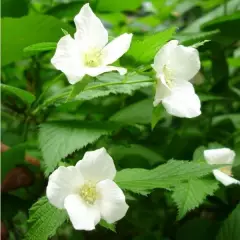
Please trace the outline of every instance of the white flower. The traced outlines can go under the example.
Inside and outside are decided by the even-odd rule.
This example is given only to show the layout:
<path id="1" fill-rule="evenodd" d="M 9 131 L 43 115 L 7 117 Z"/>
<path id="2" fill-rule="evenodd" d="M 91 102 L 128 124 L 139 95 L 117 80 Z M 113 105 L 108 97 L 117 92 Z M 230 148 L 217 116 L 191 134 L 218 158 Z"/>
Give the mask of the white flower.
<path id="1" fill-rule="evenodd" d="M 109 223 L 113 223 L 124 217 L 128 209 L 128 205 L 126 203 L 124 194 L 120 188 L 112 181 L 116 175 L 116 171 L 113 160 L 110 155 L 106 152 L 105 147 L 97 150 L 86 152 L 82 160 L 81 160 L 74 166 L 65 167 L 61 166 L 50 175 L 46 194 L 51 204 L 61 209 L 65 208 L 75 229 L 80 230 L 93 230 L 100 220 L 102 218 Z"/>
<path id="2" fill-rule="evenodd" d="M 88 3 L 81 8 L 81 9 L 78 15 L 75 16 L 74 21 L 77 29 L 73 39 L 69 34 L 61 38 L 57 45 L 57 48 L 55 54 L 51 60 L 51 62 L 57 69 L 62 71 L 67 77 L 70 84 L 74 84 L 82 79 L 84 75 L 95 76 L 102 74 L 102 73 L 117 70 L 122 76 L 128 71 L 124 68 L 111 66 L 107 66 L 111 64 L 121 57 L 129 49 L 132 37 L 132 34 L 123 34 L 116 38 L 108 44 L 108 33 L 99 19 L 92 11 Z"/>
<path id="3" fill-rule="evenodd" d="M 217 149 L 205 150 L 204 152 L 204 156 L 207 162 L 212 165 L 213 164 L 229 164 L 229 166 L 222 167 L 218 169 L 214 169 L 213 172 L 214 175 L 216 179 L 226 186 L 233 184 L 240 184 L 240 181 L 237 180 L 232 177 L 231 178 L 232 174 L 231 170 L 234 160 L 235 156 L 235 152 L 228 148 L 220 148 L 222 149 Z"/>
<path id="4" fill-rule="evenodd" d="M 154 106 L 158 105 L 161 102 L 169 114 L 180 117 L 185 117 L 190 118 L 195 117 L 201 114 L 200 108 L 201 106 L 200 101 L 198 97 L 195 93 L 193 86 L 189 81 L 196 75 L 200 68 L 200 62 L 198 52 L 195 48 L 190 47 L 186 47 L 179 45 L 177 40 L 172 40 L 166 44 L 159 50 L 154 59 L 154 63 L 152 66 L 156 73 L 157 80 L 156 91 L 154 102 Z"/>

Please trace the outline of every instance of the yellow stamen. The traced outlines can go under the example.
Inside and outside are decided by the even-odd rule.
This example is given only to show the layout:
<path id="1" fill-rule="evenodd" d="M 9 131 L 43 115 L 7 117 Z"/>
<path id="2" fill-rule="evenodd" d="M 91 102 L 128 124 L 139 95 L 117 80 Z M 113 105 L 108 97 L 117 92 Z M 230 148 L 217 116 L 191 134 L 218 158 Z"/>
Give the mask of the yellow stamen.
<path id="1" fill-rule="evenodd" d="M 97 199 L 96 184 L 95 184 L 91 182 L 88 182 L 86 183 L 81 187 L 80 192 L 81 193 L 79 193 L 83 200 L 87 203 L 92 205 L 96 200 Z"/>
<path id="2" fill-rule="evenodd" d="M 231 171 L 232 167 L 233 166 L 227 166 L 219 168 L 220 171 L 228 175 L 228 176 L 232 176 L 232 169 Z"/>

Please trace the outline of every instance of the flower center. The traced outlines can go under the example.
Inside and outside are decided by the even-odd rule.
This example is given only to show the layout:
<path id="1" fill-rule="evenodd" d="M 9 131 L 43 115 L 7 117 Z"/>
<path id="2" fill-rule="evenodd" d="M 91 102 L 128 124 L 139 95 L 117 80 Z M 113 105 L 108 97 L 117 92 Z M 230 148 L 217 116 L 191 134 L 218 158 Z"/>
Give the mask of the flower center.
<path id="1" fill-rule="evenodd" d="M 87 203 L 92 205 L 95 202 L 97 198 L 96 184 L 95 184 L 91 182 L 88 182 L 86 183 L 81 187 L 80 192 L 81 193 L 79 193 L 83 200 Z"/>
<path id="2" fill-rule="evenodd" d="M 228 176 L 232 176 L 232 170 L 231 172 L 232 166 L 226 166 L 224 167 L 219 168 L 220 171 L 228 175 Z"/>
<path id="3" fill-rule="evenodd" d="M 172 88 L 173 86 L 172 73 L 168 66 L 166 65 L 164 65 L 163 68 L 163 72 L 165 79 L 165 81 L 169 88 Z"/>
<path id="4" fill-rule="evenodd" d="M 85 52 L 84 58 L 84 62 L 86 66 L 91 67 L 96 67 L 100 65 L 101 65 L 102 61 L 102 55 L 101 51 L 100 51 L 97 49 L 91 49 L 91 50 L 86 53 Z"/>

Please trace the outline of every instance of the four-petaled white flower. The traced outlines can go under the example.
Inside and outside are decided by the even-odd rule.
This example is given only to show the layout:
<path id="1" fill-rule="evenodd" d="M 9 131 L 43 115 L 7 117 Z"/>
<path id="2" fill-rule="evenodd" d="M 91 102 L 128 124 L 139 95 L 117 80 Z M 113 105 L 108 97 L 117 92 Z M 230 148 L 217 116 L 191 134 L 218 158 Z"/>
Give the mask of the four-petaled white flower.
<path id="1" fill-rule="evenodd" d="M 62 71 L 67 77 L 70 84 L 74 84 L 82 79 L 84 75 L 95 76 L 102 74 L 102 73 L 117 70 L 122 76 L 128 71 L 124 68 L 120 67 L 108 66 L 121 57 L 129 49 L 132 37 L 132 34 L 123 34 L 116 38 L 108 44 L 108 33 L 99 19 L 92 11 L 88 3 L 81 8 L 81 9 L 79 14 L 75 16 L 74 21 L 77 29 L 73 39 L 69 34 L 61 38 L 57 45 L 57 48 L 54 56 L 51 60 L 51 62 L 57 69 Z"/>
<path id="2" fill-rule="evenodd" d="M 198 97 L 195 93 L 193 86 L 189 81 L 196 75 L 200 68 L 200 63 L 198 51 L 194 48 L 190 47 L 186 47 L 179 45 L 177 40 L 172 40 L 166 44 L 159 50 L 154 59 L 154 63 L 152 66 L 156 73 L 157 80 L 156 91 L 154 102 L 154 106 L 158 105 L 161 102 L 169 114 L 179 117 L 183 117 L 190 118 L 195 117 L 201 114 L 200 108 L 201 106 L 200 101 Z"/>
<path id="3" fill-rule="evenodd" d="M 214 169 L 213 172 L 214 175 L 216 179 L 226 186 L 233 184 L 240 184 L 240 181 L 237 180 L 232 177 L 232 170 L 231 172 L 232 165 L 234 161 L 235 156 L 235 152 L 228 148 L 220 148 L 222 149 L 217 149 L 205 150 L 204 152 L 204 156 L 207 162 L 212 165 L 213 164 L 230 164 L 227 166 L 225 166 L 218 169 Z"/>
<path id="4" fill-rule="evenodd" d="M 128 209 L 128 206 L 125 201 L 125 197 L 122 191 L 113 180 L 116 174 L 115 166 L 113 160 L 110 155 L 106 152 L 105 147 L 97 150 L 86 152 L 82 160 L 81 160 L 74 166 L 65 167 L 61 166 L 50 175 L 46 194 L 51 204 L 61 209 L 65 208 L 75 229 L 80 230 L 93 230 L 99 222 L 101 218 L 109 223 L 113 223 L 124 217 Z"/>

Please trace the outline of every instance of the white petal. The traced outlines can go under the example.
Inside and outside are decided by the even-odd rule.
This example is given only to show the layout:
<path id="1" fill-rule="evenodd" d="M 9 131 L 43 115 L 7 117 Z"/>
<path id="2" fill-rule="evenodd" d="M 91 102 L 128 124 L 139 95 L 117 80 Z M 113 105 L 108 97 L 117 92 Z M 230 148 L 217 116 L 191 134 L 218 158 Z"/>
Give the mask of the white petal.
<path id="1" fill-rule="evenodd" d="M 162 101 L 163 105 L 169 114 L 179 117 L 182 117 L 191 118 L 199 116 L 201 113 L 201 109 L 200 111 L 201 104 L 199 99 L 197 95 L 196 95 L 193 87 L 192 84 L 186 81 L 181 81 L 181 84 L 180 82 L 175 85 L 172 89 L 171 94 Z"/>
<path id="2" fill-rule="evenodd" d="M 209 164 L 233 164 L 233 163 L 235 156 L 235 152 L 232 150 L 228 148 L 222 148 L 220 149 L 215 149 L 205 150 L 204 152 L 204 156 L 206 160 Z"/>
<path id="3" fill-rule="evenodd" d="M 64 200 L 67 196 L 67 195 L 71 194 L 75 192 L 80 188 L 83 183 L 83 179 L 81 175 L 81 174 L 77 168 L 72 166 L 66 167 L 61 166 L 52 173 L 49 177 L 49 179 L 46 191 L 47 198 L 48 198 L 51 204 L 58 208 L 64 208 Z"/>
<path id="4" fill-rule="evenodd" d="M 104 27 L 100 20 L 92 11 L 88 3 L 87 2 L 81 9 L 78 15 L 75 16 L 74 20 L 77 30 L 74 36 L 77 40 L 81 42 L 82 47 L 86 48 L 84 49 L 90 48 L 94 48 L 101 49 L 107 44 L 108 40 L 108 33 L 106 29 Z"/>
<path id="5" fill-rule="evenodd" d="M 124 34 L 123 34 L 113 40 L 108 44 L 106 45 L 102 51 L 103 55 L 103 60 L 105 65 L 111 64 L 121 57 L 123 54 L 127 52 L 130 46 L 132 38 L 132 34 L 128 34 L 126 33 Z"/>
<path id="6" fill-rule="evenodd" d="M 199 55 L 197 49 L 190 47 L 185 47 L 181 45 L 177 46 L 169 57 L 167 64 L 167 66 L 171 71 L 172 77 L 170 77 L 174 80 L 183 80 L 188 81 L 192 79 L 197 73 L 200 69 L 200 62 Z"/>
<path id="7" fill-rule="evenodd" d="M 125 216 L 128 209 L 128 206 L 125 201 L 125 196 L 121 189 L 118 187 L 116 183 L 108 179 L 103 181 L 102 181 L 97 184 L 97 192 L 98 192 L 100 196 L 100 200 L 98 202 L 99 207 L 100 205 L 101 217 L 109 223 L 113 223 L 119 220 Z"/>
<path id="8" fill-rule="evenodd" d="M 64 202 L 64 207 L 65 207 L 67 211 L 74 228 L 77 230 L 91 230 L 95 229 L 95 226 L 99 223 L 100 219 L 100 212 L 96 205 L 91 205 L 84 203 L 80 196 L 76 194 L 77 195 L 71 195 L 67 196 Z"/>
<path id="9" fill-rule="evenodd" d="M 217 169 L 213 170 L 213 173 L 216 179 L 222 183 L 223 185 L 228 186 L 232 184 L 240 184 L 240 180 L 239 182 L 238 180 L 231 177 Z"/>
<path id="10" fill-rule="evenodd" d="M 154 61 L 154 63 L 152 65 L 153 69 L 159 74 L 160 73 L 162 73 L 164 65 L 166 65 L 168 61 L 168 60 L 174 53 L 174 51 L 178 44 L 178 41 L 176 40 L 172 40 L 167 43 L 159 50 L 155 56 Z M 147 52 L 147 49 L 146 50 Z"/>
<path id="11" fill-rule="evenodd" d="M 116 169 L 113 160 L 109 154 L 107 152 L 105 148 L 103 148 L 93 151 L 86 152 L 82 160 L 79 161 L 75 166 L 79 169 L 83 176 L 85 180 L 89 180 L 95 182 L 96 182 L 107 179 L 114 179 L 114 178 L 116 174 Z"/>
<path id="12" fill-rule="evenodd" d="M 156 91 L 154 100 L 153 105 L 156 106 L 165 98 L 171 94 L 171 90 L 167 87 L 166 86 L 166 85 L 162 83 L 161 79 L 157 79 L 156 86 Z"/>
<path id="13" fill-rule="evenodd" d="M 83 68 L 83 64 L 81 58 L 81 51 L 77 43 L 70 35 L 66 35 L 60 39 L 57 45 L 56 51 L 55 54 L 51 60 L 51 62 L 55 67 L 56 69 L 60 70 L 67 76 L 68 80 L 71 84 L 73 84 L 81 80 L 84 75 Z"/>
<path id="14" fill-rule="evenodd" d="M 89 67 L 90 68 L 85 68 L 85 70 L 83 71 L 85 71 L 87 75 L 94 77 L 106 72 L 117 71 L 118 71 L 120 75 L 125 75 L 127 73 L 127 69 L 121 67 L 107 66 L 102 66 L 100 67 L 91 68 Z"/>

